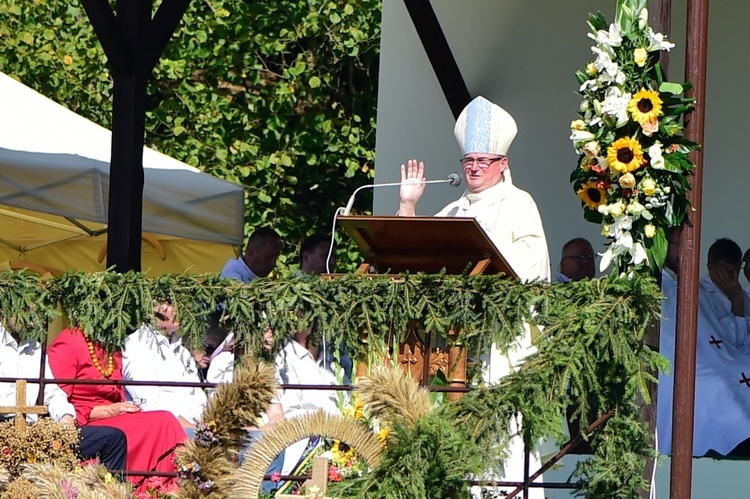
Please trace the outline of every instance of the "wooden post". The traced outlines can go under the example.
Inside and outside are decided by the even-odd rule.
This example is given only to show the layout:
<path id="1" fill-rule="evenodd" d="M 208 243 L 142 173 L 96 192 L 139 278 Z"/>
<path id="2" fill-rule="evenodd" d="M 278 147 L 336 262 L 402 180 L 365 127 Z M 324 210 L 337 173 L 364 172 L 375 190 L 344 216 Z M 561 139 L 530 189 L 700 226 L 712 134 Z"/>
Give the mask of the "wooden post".
<path id="1" fill-rule="evenodd" d="M 27 414 L 31 414 L 40 415 L 47 414 L 48 410 L 45 406 L 27 406 L 26 395 L 26 388 L 27 384 L 25 380 L 16 380 L 16 405 L 12 406 L 0 407 L 0 414 L 14 414 L 15 418 L 15 426 L 18 432 L 25 432 L 27 428 L 26 417 Z"/>
<path id="2" fill-rule="evenodd" d="M 695 391 L 697 324 L 700 243 L 702 206 L 703 148 L 690 154 L 696 165 L 694 174 L 690 180 L 691 188 L 688 192 L 688 200 L 695 210 L 689 212 L 688 221 L 682 230 L 680 242 L 680 260 L 678 278 L 678 302 L 676 322 L 671 474 L 670 479 L 670 499 L 687 499 L 691 497 L 694 412 Z M 708 20 L 708 0 L 688 0 L 687 37 L 685 79 L 692 82 L 693 88 L 686 94 L 696 99 L 696 105 L 686 118 L 686 134 L 688 139 L 702 144 L 704 138 Z"/>
<path id="3" fill-rule="evenodd" d="M 111 66 L 114 83 L 112 141 L 111 152 L 107 252 L 107 267 L 114 266 L 118 272 L 141 269 L 142 208 L 144 179 L 142 162 L 145 131 L 146 92 L 148 79 L 191 0 L 163 0 L 152 20 L 153 0 L 130 0 L 117 3 L 118 11 L 116 17 L 108 0 L 81 0 Z"/>
<path id="4" fill-rule="evenodd" d="M 327 489 L 328 469 L 329 463 L 327 458 L 318 456 L 313 459 L 312 470 L 312 477 L 303 483 L 303 495 L 293 495 L 283 494 L 275 496 L 278 499 L 299 499 L 303 498 L 314 499 L 324 499 Z"/>
<path id="5" fill-rule="evenodd" d="M 456 331 L 452 330 L 447 333 L 452 344 L 449 349 L 448 370 L 446 374 L 449 382 L 448 386 L 465 388 L 467 384 L 467 354 L 465 348 L 459 343 L 454 340 L 457 335 Z M 459 400 L 464 394 L 460 392 L 449 392 L 447 397 L 449 401 Z"/>

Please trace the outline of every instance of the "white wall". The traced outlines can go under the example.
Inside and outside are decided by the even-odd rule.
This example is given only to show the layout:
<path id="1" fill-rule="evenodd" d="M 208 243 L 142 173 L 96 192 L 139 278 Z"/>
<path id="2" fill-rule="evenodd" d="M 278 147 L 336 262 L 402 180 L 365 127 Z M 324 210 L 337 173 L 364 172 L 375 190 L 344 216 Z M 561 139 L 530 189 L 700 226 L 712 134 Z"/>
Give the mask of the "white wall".
<path id="1" fill-rule="evenodd" d="M 531 193 L 539 206 L 547 236 L 554 272 L 558 263 L 562 243 L 575 236 L 588 237 L 599 251 L 606 241 L 599 235 L 600 227 L 583 220 L 581 205 L 568 179 L 575 166 L 578 159 L 568 139 L 570 120 L 575 119 L 580 99 L 574 73 L 591 59 L 591 41 L 587 36 L 586 14 L 600 9 L 611 22 L 616 1 L 576 0 L 431 0 L 472 97 L 481 94 L 507 109 L 517 120 L 520 131 L 509 153 L 514 184 Z M 709 18 L 709 65 L 706 125 L 702 254 L 717 237 L 732 237 L 744 249 L 750 245 L 750 234 L 741 215 L 750 210 L 750 196 L 744 196 L 744 179 L 750 177 L 743 146 L 750 141 L 742 117 L 749 115 L 750 100 L 744 97 L 745 83 L 750 80 L 750 59 L 746 57 L 750 34 L 743 26 L 750 16 L 750 4 L 735 2 L 713 2 Z M 378 111 L 376 183 L 398 180 L 398 166 L 413 156 L 427 162 L 429 179 L 443 178 L 450 172 L 461 171 L 458 161 L 461 155 L 452 133 L 454 120 L 402 0 L 384 0 L 382 45 Z M 677 44 L 670 58 L 670 80 L 681 81 L 684 77 L 686 0 L 673 0 L 671 40 Z M 418 208 L 419 214 L 430 215 L 461 194 L 462 190 L 441 185 L 429 186 Z M 397 209 L 398 195 L 396 187 L 375 190 L 374 213 L 391 214 Z"/>

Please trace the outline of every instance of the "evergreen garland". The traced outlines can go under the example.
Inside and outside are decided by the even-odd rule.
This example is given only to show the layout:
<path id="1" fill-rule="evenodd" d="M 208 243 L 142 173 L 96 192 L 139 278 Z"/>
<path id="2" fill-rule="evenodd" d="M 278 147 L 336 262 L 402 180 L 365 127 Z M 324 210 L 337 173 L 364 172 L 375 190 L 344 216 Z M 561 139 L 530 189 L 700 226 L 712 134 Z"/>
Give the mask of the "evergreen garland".
<path id="1" fill-rule="evenodd" d="M 466 449 L 482 455 L 482 461 L 499 463 L 512 416 L 523 415 L 523 437 L 530 444 L 550 435 L 562 441 L 561 422 L 570 404 L 584 420 L 612 410 L 616 413 L 604 429 L 591 437 L 596 456 L 580 466 L 581 493 L 587 497 L 637 497 L 645 460 L 652 452 L 647 428 L 638 422 L 635 401 L 637 393 L 648 402 L 647 382 L 655 380 L 651 372 L 666 368 L 666 360 L 643 344 L 644 331 L 659 318 L 660 292 L 652 279 L 638 276 L 628 279 L 615 276 L 566 284 L 523 284 L 495 276 L 402 275 L 398 278 L 354 274 L 331 280 L 319 277 L 275 280 L 260 278 L 249 284 L 220 279 L 215 275 L 168 275 L 152 279 L 141 273 L 69 273 L 46 281 L 28 273 L 0 273 L 0 303 L 4 318 L 15 317 L 24 338 L 42 339 L 46 322 L 58 315 L 58 303 L 71 324 L 77 324 L 111 349 L 120 347 L 128 333 L 144 322 L 153 322 L 153 305 L 166 298 L 176 305 L 187 344 L 199 345 L 210 314 L 217 311 L 236 334 L 237 342 L 249 352 L 268 356 L 282 346 L 290 334 L 314 322 L 330 344 L 344 347 L 353 358 L 365 359 L 391 349 L 416 327 L 449 343 L 448 330 L 453 330 L 471 358 L 476 358 L 494 342 L 504 351 L 529 323 L 539 329 L 538 352 L 528 357 L 522 368 L 491 387 L 475 390 L 456 402 L 445 405 L 435 416 L 451 423 L 449 428 L 431 419 L 422 422 L 425 441 L 450 442 L 465 440 Z M 435 484 L 434 467 L 411 468 L 408 481 Z M 403 490 L 404 477 L 382 472 L 378 490 Z M 422 455 L 414 449 L 388 447 L 388 455 L 397 460 Z M 274 331 L 274 349 L 264 348 L 261 333 L 268 327 Z M 424 458 L 435 458 L 431 450 Z M 426 497 L 438 497 L 427 491 Z"/>

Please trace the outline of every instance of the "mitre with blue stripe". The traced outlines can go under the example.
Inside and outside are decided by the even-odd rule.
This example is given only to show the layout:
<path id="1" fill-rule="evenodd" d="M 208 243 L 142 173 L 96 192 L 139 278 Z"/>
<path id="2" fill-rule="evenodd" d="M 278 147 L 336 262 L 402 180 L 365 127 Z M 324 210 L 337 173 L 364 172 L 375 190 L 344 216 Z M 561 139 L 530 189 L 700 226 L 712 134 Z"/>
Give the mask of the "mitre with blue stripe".
<path id="1" fill-rule="evenodd" d="M 467 105 L 458 117 L 454 130 L 454 134 L 463 154 L 476 153 L 481 153 L 505 156 L 517 132 L 517 126 L 515 121 L 509 113 L 499 106 L 482 97 L 478 96 Z"/>

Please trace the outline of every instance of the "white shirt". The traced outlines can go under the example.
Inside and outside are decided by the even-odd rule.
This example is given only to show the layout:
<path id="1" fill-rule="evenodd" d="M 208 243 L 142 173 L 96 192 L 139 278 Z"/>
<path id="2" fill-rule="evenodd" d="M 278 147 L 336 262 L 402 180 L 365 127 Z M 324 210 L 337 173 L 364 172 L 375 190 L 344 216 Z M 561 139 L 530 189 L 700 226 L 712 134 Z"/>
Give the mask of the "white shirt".
<path id="1" fill-rule="evenodd" d="M 333 371 L 332 359 L 326 359 L 326 354 L 321 354 L 317 360 L 313 358 L 310 352 L 299 343 L 292 339 L 276 357 L 277 375 L 280 384 L 301 384 L 332 385 L 338 383 Z M 332 390 L 315 390 L 285 389 L 280 399 L 285 418 L 293 418 L 322 410 L 331 414 L 339 414 L 337 403 L 337 392 Z M 288 446 L 285 453 L 281 474 L 291 474 L 301 457 L 307 444 L 307 438 Z M 348 395 L 342 392 L 341 396 L 348 399 Z"/>
<path id="2" fill-rule="evenodd" d="M 182 344 L 180 339 L 175 334 L 171 339 L 149 325 L 144 325 L 129 336 L 123 347 L 123 379 L 143 381 L 199 382 L 198 370 L 192 355 Z M 143 411 L 162 410 L 170 411 L 175 417 L 182 417 L 193 424 L 200 419 L 207 399 L 205 392 L 200 388 L 195 387 L 151 386 L 127 386 L 126 390 L 131 399 L 142 398 L 146 401 L 140 406 Z"/>
<path id="3" fill-rule="evenodd" d="M 37 342 L 26 341 L 19 344 L 0 324 L 0 377 L 33 378 L 38 378 L 40 373 L 41 348 Z M 67 395 L 55 384 L 46 384 L 44 402 L 48 409 L 50 415 L 54 420 L 59 422 L 64 415 L 71 415 L 75 420 L 75 407 L 68 402 Z M 16 389 L 14 383 L 0 383 L 0 406 L 16 406 Z M 26 390 L 26 403 L 30 406 L 36 405 L 40 385 L 28 382 Z M 53 379 L 49 365 L 46 363 L 45 378 Z M 36 420 L 37 415 L 27 415 L 27 421 L 32 422 Z"/>
<path id="4" fill-rule="evenodd" d="M 227 261 L 220 275 L 221 278 L 233 279 L 248 283 L 257 278 L 253 271 L 249 268 L 242 257 L 235 259 L 231 259 Z"/>
<path id="5" fill-rule="evenodd" d="M 223 349 L 234 340 L 234 333 L 229 333 L 227 336 L 211 355 L 206 377 L 208 382 L 213 383 L 230 383 L 233 379 L 233 373 L 235 361 L 235 354 L 231 351 Z"/>
<path id="6" fill-rule="evenodd" d="M 443 208 L 436 216 L 474 217 L 522 281 L 530 281 L 538 279 L 549 282 L 550 276 L 550 264 L 546 239 L 538 209 L 532 197 L 526 192 L 515 187 L 512 183 L 510 172 L 506 169 L 505 180 L 475 195 L 467 191 L 457 200 Z"/>
<path id="7" fill-rule="evenodd" d="M 277 374 L 280 384 L 332 385 L 339 384 L 333 371 L 332 362 L 324 360 L 322 354 L 318 360 L 313 358 L 310 352 L 295 340 L 290 340 L 276 357 Z M 338 414 L 337 397 L 337 392 L 333 390 L 311 390 L 285 389 L 280 399 L 286 418 L 312 413 L 322 409 L 331 414 Z"/>

